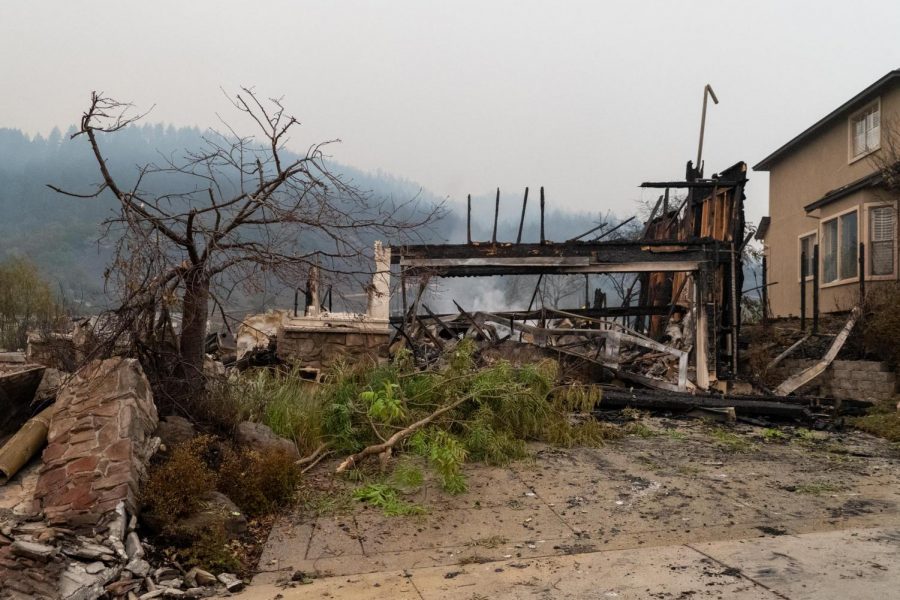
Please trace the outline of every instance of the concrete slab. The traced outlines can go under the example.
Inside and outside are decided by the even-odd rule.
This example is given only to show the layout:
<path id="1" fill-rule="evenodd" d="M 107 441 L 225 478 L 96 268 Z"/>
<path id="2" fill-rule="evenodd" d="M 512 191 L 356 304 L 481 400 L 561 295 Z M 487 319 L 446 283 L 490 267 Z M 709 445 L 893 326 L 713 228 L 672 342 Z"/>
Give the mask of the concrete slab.
<path id="1" fill-rule="evenodd" d="M 791 536 L 692 545 L 692 547 L 728 567 L 738 569 L 749 578 L 787 598 L 846 598 L 878 600 L 897 597 L 900 586 L 900 527 L 850 530 Z"/>
<path id="2" fill-rule="evenodd" d="M 434 599 L 577 599 L 716 598 L 797 600 L 831 598 L 885 599 L 895 597 L 900 581 L 900 527 L 864 529 L 636 549 L 583 553 L 571 555 L 511 559 L 474 564 L 438 566 L 386 571 L 369 574 L 319 578 L 308 585 L 261 584 L 251 586 L 237 597 L 248 600 L 328 598 L 357 599 L 369 598 Z"/>
<path id="3" fill-rule="evenodd" d="M 376 553 L 471 544 L 490 538 L 499 538 L 515 542 L 523 542 L 565 537 L 572 534 L 572 530 L 546 505 L 535 504 L 523 510 L 504 507 L 491 507 L 476 509 L 462 509 L 432 513 L 415 517 L 387 519 L 381 514 L 374 511 L 358 516 L 359 529 L 366 554 L 372 555 Z"/>

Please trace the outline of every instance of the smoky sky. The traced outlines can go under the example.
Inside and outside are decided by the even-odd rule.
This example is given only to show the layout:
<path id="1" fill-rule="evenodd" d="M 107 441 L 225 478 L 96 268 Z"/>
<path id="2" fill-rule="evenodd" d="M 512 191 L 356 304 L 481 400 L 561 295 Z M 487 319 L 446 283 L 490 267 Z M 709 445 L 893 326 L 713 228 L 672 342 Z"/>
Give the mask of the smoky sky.
<path id="1" fill-rule="evenodd" d="M 250 85 L 262 96 L 277 97 L 304 123 L 289 143 L 297 151 L 321 140 L 340 139 L 328 152 L 337 160 L 369 171 L 382 170 L 417 182 L 438 195 L 456 200 L 500 187 L 506 198 L 519 198 L 525 186 L 545 186 L 552 207 L 625 215 L 634 212 L 636 200 L 656 198 L 637 187 L 641 181 L 682 178 L 686 161 L 695 157 L 703 86 L 710 82 L 722 103 L 709 109 L 704 156 L 709 174 L 742 160 L 751 165 L 891 69 L 900 66 L 900 2 L 732 1 L 579 2 L 382 0 L 378 1 L 158 1 L 150 2 L 69 1 L 5 2 L 0 7 L 0 125 L 42 134 L 77 121 L 93 89 L 153 110 L 147 119 L 177 125 L 218 126 L 222 117 L 242 129 L 222 92 Z M 767 211 L 767 176 L 752 172 L 748 192 L 748 219 L 754 222 Z"/>

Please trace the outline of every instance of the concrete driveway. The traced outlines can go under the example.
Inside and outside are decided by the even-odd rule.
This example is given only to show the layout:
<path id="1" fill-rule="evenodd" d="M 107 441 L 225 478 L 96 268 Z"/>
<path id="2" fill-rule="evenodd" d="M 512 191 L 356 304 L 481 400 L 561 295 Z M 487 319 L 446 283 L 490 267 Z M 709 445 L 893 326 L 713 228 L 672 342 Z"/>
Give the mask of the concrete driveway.
<path id="1" fill-rule="evenodd" d="M 644 419 L 647 430 L 601 448 L 565 450 L 535 445 L 535 459 L 505 467 L 468 466 L 469 492 L 449 497 L 430 481 L 408 499 L 428 508 L 425 516 L 387 517 L 380 510 L 357 503 L 314 511 L 308 506 L 280 519 L 271 535 L 252 585 L 240 596 L 253 599 L 328 598 L 786 598 L 890 598 L 900 587 L 900 457 L 889 444 L 861 433 L 828 434 L 786 429 L 778 432 L 745 426 L 726 430 L 688 420 Z M 340 497 L 351 484 L 320 474 L 320 484 L 331 490 L 324 497 Z"/>

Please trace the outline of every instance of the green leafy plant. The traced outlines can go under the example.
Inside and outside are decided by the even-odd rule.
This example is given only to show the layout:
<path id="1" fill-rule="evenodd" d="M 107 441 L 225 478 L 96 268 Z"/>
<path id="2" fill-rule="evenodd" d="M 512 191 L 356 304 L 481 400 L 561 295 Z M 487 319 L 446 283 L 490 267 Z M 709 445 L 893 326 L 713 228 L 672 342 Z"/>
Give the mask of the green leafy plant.
<path id="1" fill-rule="evenodd" d="M 463 493 L 467 488 L 465 479 L 462 473 L 462 465 L 467 455 L 464 445 L 455 437 L 447 431 L 435 428 L 421 430 L 411 438 L 410 445 L 417 453 L 427 458 L 430 464 L 440 479 L 442 487 L 445 491 L 454 494 Z"/>
<path id="2" fill-rule="evenodd" d="M 402 500 L 397 489 L 385 483 L 369 483 L 353 491 L 352 495 L 354 499 L 382 509 L 386 516 L 400 516 L 424 514 L 426 510 L 422 506 Z"/>
<path id="3" fill-rule="evenodd" d="M 397 396 L 397 391 L 401 388 L 398 384 L 384 381 L 380 390 L 366 390 L 360 394 L 360 399 L 367 404 L 369 417 L 382 423 L 389 424 L 400 422 L 406 417 L 406 410 L 403 404 L 402 399 Z"/>

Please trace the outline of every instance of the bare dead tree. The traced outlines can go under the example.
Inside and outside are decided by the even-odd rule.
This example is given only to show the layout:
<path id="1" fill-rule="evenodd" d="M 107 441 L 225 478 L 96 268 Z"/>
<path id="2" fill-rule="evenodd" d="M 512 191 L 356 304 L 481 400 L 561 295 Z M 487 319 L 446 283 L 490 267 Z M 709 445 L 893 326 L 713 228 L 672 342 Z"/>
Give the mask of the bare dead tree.
<path id="1" fill-rule="evenodd" d="M 313 144 L 303 156 L 285 150 L 290 135 L 299 124 L 278 99 L 261 100 L 253 90 L 244 88 L 229 100 L 252 127 L 255 135 L 241 135 L 223 120 L 224 131 L 209 130 L 203 137 L 205 146 L 137 168 L 134 184 L 126 185 L 110 169 L 103 148 L 103 136 L 122 130 L 145 115 L 132 115 L 132 106 L 94 92 L 75 137 L 86 137 L 101 174 L 101 182 L 93 193 L 81 194 L 49 186 L 62 194 L 91 199 L 107 191 L 119 202 L 113 215 L 104 222 L 106 237 L 114 243 L 114 258 L 106 273 L 107 282 L 120 294 L 114 336 L 132 335 L 135 340 L 159 340 L 164 334 L 167 313 L 181 309 L 182 324 L 176 347 L 180 376 L 189 380 L 202 373 L 207 318 L 211 309 L 225 315 L 224 303 L 238 284 L 251 289 L 266 277 L 296 285 L 315 265 L 321 273 L 363 279 L 372 270 L 369 258 L 373 236 L 382 236 L 393 242 L 404 241 L 440 216 L 442 206 L 420 206 L 416 198 L 398 202 L 372 196 L 345 180 L 328 165 L 324 149 L 329 142 Z M 179 189 L 155 190 L 150 181 L 161 176 L 181 182 Z"/>
<path id="2" fill-rule="evenodd" d="M 900 119 L 894 118 L 881 119 L 880 126 L 881 131 L 880 140 L 880 148 L 868 156 L 868 162 L 883 176 L 881 185 L 892 197 L 896 197 L 900 192 Z"/>

